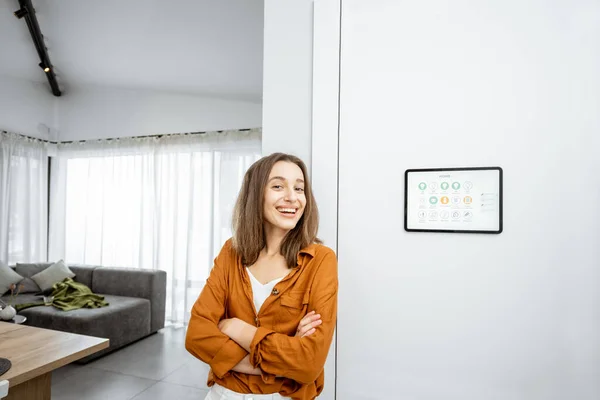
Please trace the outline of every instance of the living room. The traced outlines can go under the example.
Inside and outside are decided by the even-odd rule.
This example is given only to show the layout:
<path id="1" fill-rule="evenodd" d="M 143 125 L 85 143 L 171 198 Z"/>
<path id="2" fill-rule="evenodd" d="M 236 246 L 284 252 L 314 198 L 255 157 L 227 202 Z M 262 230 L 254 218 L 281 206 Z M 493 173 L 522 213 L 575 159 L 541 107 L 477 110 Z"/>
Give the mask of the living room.
<path id="1" fill-rule="evenodd" d="M 56 264 L 52 271 L 66 273 L 60 259 L 93 290 L 109 299 L 132 298 L 130 306 L 142 308 L 147 332 L 135 328 L 122 346 L 111 352 L 105 338 L 75 343 L 77 358 L 105 352 L 86 364 L 69 362 L 41 382 L 56 399 L 118 399 L 205 398 L 210 367 L 186 351 L 186 321 L 206 276 L 220 247 L 230 233 L 227 218 L 240 181 L 201 171 L 216 171 L 217 157 L 170 159 L 157 145 L 187 153 L 208 148 L 226 154 L 230 141 L 209 141 L 229 134 L 238 146 L 243 138 L 255 156 L 229 157 L 224 172 L 238 174 L 257 157 L 280 151 L 295 154 L 306 162 L 320 213 L 319 238 L 338 255 L 339 292 L 336 331 L 324 367 L 324 385 L 318 399 L 597 400 L 600 396 L 600 305 L 598 180 L 600 136 L 600 5 L 597 1 L 537 0 L 400 2 L 391 0 L 265 0 L 259 5 L 249 2 L 227 2 L 232 8 L 217 14 L 216 2 L 91 3 L 67 0 L 58 4 L 33 0 L 62 95 L 54 96 L 23 20 L 14 17 L 19 1 L 0 2 L 1 71 L 12 71 L 0 78 L 0 130 L 48 141 L 51 163 L 49 185 L 19 185 L 20 189 L 48 191 L 48 197 L 24 195 L 10 204 L 30 204 L 29 224 L 15 223 L 19 257 L 8 263 L 38 286 L 30 300 L 44 304 L 45 270 Z M 415 171 L 466 170 L 495 170 L 493 191 L 457 196 L 474 182 L 410 182 Z M 14 346 L 1 349 L 0 357 L 16 361 L 0 380 L 22 367 L 16 360 L 27 356 L 20 346 L 64 340 L 65 335 L 19 339 L 18 331 L 33 319 L 21 323 L 0 322 Z M 177 171 L 177 166 L 201 164 L 176 178 L 177 190 L 151 173 Z M 116 208 L 97 188 L 102 168 L 128 173 L 107 175 L 101 184 L 119 194 Z M 18 313 L 106 312 L 111 306 L 63 312 L 56 307 L 35 306 Z M 164 327 L 152 333 L 153 312 L 164 288 Z M 131 163 L 93 163 L 100 151 L 133 157 Z M 183 213 L 207 192 L 202 215 Z M 492 227 L 473 228 L 481 215 L 491 216 Z M 444 220 L 442 211 L 454 207 L 466 213 Z M 143 269 L 147 275 L 133 284 L 121 274 L 139 274 Z M 131 154 L 136 139 L 144 143 L 145 155 Z M 285 379 L 274 374 L 257 383 L 254 394 L 271 379 Z M 115 332 L 131 319 L 114 318 Z M 209 225 L 209 236 L 189 236 Z M 217 186 L 225 205 L 216 211 Z M 7 225 L 6 211 L 0 206 L 0 225 Z M 127 174 L 139 177 L 134 185 L 125 185 Z M 55 347 L 38 345 L 39 356 Z M 437 196 L 443 190 L 455 190 L 454 196 Z M 159 47 L 169 59 L 154 57 Z M 0 229 L 0 245 L 10 242 Z M 212 44 L 229 37 L 215 52 Z M 250 62 L 259 51 L 259 67 Z M 167 91 L 158 79 L 176 87 Z M 0 185 L 0 203 L 8 192 Z M 235 87 L 221 84 L 229 76 Z"/>
<path id="2" fill-rule="evenodd" d="M 0 263 L 21 277 L 14 290 L 4 290 L 3 305 L 12 304 L 18 311 L 10 322 L 110 339 L 109 346 L 52 372 L 52 398 L 126 399 L 203 398 L 206 394 L 207 366 L 187 352 L 183 344 L 191 307 L 200 293 L 218 251 L 231 234 L 231 211 L 245 171 L 261 154 L 263 27 L 263 2 L 140 2 L 94 4 L 90 2 L 66 1 L 57 4 L 34 0 L 31 4 L 4 0 L 0 5 L 0 39 L 3 62 L 0 71 L 0 115 L 2 174 L 0 189 L 2 201 Z M 49 299 L 52 284 L 72 276 L 102 298 L 95 309 L 58 309 L 58 299 Z M 48 59 L 40 58 L 26 16 L 13 15 L 20 9 L 34 14 L 44 39 Z M 17 306 L 52 301 L 55 306 L 21 308 Z M 57 81 L 59 93 L 54 93 L 49 74 Z M 48 61 L 49 72 L 38 66 Z M 38 281 L 45 273 L 49 281 Z"/>

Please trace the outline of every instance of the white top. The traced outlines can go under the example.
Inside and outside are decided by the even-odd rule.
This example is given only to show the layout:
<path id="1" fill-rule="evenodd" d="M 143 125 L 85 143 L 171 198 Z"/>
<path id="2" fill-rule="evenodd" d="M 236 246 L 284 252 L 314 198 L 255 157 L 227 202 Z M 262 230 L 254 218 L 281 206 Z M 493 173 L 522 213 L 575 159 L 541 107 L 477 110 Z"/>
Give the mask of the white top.
<path id="1" fill-rule="evenodd" d="M 277 283 L 279 283 L 284 277 L 279 278 L 271 281 L 263 285 L 262 283 L 257 280 L 251 272 L 247 266 L 246 268 L 251 282 L 253 295 L 253 299 L 256 311 L 258 313 L 264 302 L 271 294 L 273 289 Z"/>

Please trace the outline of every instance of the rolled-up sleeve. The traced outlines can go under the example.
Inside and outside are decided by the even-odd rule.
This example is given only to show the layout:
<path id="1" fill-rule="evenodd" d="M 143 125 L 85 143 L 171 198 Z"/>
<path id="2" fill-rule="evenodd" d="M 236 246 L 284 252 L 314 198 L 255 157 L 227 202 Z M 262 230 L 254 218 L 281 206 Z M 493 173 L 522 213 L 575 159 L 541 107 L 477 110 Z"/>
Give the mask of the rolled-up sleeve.
<path id="1" fill-rule="evenodd" d="M 315 333 L 306 337 L 291 337 L 263 327 L 259 327 L 250 345 L 250 360 L 253 366 L 259 368 L 266 374 L 286 377 L 303 384 L 311 383 L 315 381 L 323 369 L 332 340 L 336 324 L 338 284 L 337 269 L 337 260 L 335 255 L 332 251 L 323 257 L 315 276 L 309 301 L 309 309 L 314 310 L 321 315 L 322 324 L 317 327 Z"/>
<path id="2" fill-rule="evenodd" d="M 249 353 L 226 335 L 221 332 L 218 326 L 219 321 L 225 316 L 225 307 L 227 300 L 227 278 L 226 271 L 231 243 L 227 242 L 215 260 L 214 266 L 200 295 L 192 309 L 186 336 L 185 348 L 194 356 L 208 364 L 213 372 L 217 377 L 222 378 Z"/>

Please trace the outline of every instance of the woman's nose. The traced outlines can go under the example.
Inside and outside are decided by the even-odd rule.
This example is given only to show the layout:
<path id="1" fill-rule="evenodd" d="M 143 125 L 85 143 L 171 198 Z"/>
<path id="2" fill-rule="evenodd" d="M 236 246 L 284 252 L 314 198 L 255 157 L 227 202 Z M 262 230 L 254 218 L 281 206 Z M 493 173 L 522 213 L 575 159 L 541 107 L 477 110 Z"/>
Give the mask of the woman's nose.
<path id="1" fill-rule="evenodd" d="M 293 188 L 289 189 L 287 189 L 286 192 L 285 200 L 292 202 L 297 200 L 297 194 Z"/>

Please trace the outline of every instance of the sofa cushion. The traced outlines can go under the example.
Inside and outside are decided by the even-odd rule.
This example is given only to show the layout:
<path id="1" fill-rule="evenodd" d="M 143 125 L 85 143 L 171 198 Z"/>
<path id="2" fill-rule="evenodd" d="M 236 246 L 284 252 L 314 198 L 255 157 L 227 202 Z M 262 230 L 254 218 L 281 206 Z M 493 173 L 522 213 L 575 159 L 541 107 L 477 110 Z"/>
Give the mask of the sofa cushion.
<path id="1" fill-rule="evenodd" d="M 18 274 L 24 277 L 23 281 L 21 282 L 24 286 L 24 287 L 21 293 L 36 293 L 41 291 L 40 287 L 31 279 L 32 276 L 37 274 L 53 264 L 51 263 L 17 263 L 15 270 Z"/>
<path id="2" fill-rule="evenodd" d="M 22 281 L 24 278 L 6 265 L 0 262 L 0 296 L 3 295 L 9 291 L 11 285 L 16 284 Z"/>
<path id="3" fill-rule="evenodd" d="M 111 350 L 150 334 L 150 301 L 146 299 L 109 295 L 103 295 L 110 306 L 93 309 L 84 308 L 70 311 L 62 311 L 52 306 L 42 306 L 34 307 L 23 310 L 19 314 L 27 317 L 26 325 L 104 338 L 109 338 Z"/>
<path id="4" fill-rule="evenodd" d="M 32 276 L 31 275 L 31 279 L 40 287 L 41 291 L 46 291 L 52 288 L 55 283 L 63 282 L 62 281 L 67 278 L 72 278 L 76 276 L 66 265 L 62 259 L 58 261 L 47 268 L 40 272 Z"/>

